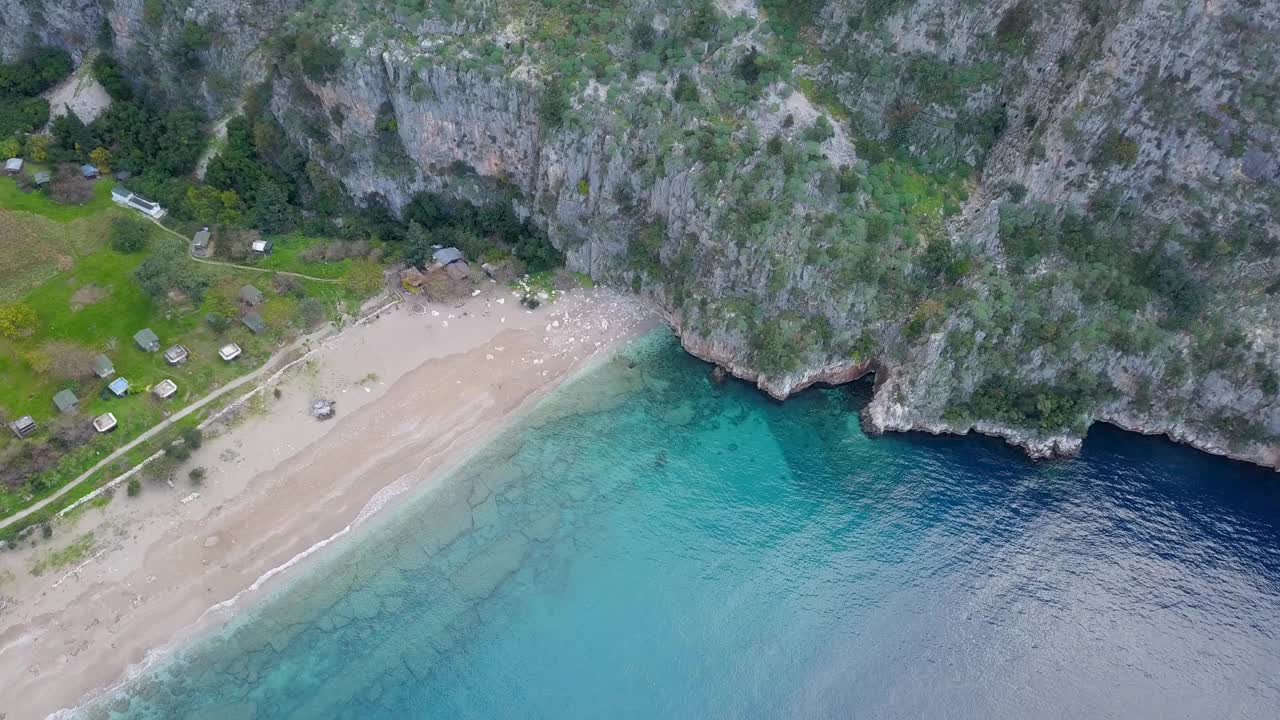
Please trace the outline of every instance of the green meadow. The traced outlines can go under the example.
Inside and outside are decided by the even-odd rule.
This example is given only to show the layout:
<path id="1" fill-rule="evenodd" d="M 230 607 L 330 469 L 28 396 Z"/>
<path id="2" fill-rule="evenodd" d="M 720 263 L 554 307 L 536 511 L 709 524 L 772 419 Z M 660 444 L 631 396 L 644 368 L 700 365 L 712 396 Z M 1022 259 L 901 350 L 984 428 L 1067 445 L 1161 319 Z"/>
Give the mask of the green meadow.
<path id="1" fill-rule="evenodd" d="M 10 514 L 56 491 L 115 449 L 221 385 L 256 368 L 301 331 L 298 305 L 313 297 L 321 302 L 327 319 L 358 306 L 360 298 L 339 284 L 301 280 L 297 291 L 276 293 L 272 274 L 225 266 L 197 266 L 210 280 L 210 288 L 201 302 L 193 303 L 180 297 L 158 300 L 145 293 L 132 277 L 148 253 L 124 254 L 111 249 L 107 234 L 112 218 L 127 212 L 110 203 L 110 181 L 97 182 L 92 202 L 72 208 L 57 205 L 39 193 L 22 194 L 9 179 L 0 179 L 0 248 L 23 260 L 15 270 L 0 268 L 0 303 L 20 302 L 34 308 L 38 321 L 30 335 L 0 339 L 0 413 L 6 421 L 30 414 L 40 426 L 35 435 L 20 441 L 5 428 L 0 433 L 0 465 L 28 462 L 34 450 L 54 448 L 54 429 L 69 422 L 87 424 L 100 413 L 113 412 L 119 424 L 117 430 L 67 449 L 58 446 L 56 462 L 33 475 L 0 483 L 0 518 Z M 269 327 L 259 336 L 237 321 L 218 331 L 205 318 L 218 307 L 216 296 L 252 284 L 267 297 L 258 310 Z M 90 357 L 103 352 L 113 363 L 116 375 L 105 379 L 56 372 L 58 357 Z M 69 417 L 60 414 L 52 401 L 55 393 L 70 389 L 79 400 L 79 411 Z M 161 351 L 148 353 L 137 346 L 133 334 L 148 327 L 160 338 Z M 187 363 L 174 367 L 166 363 L 162 351 L 178 343 L 190 351 Z M 166 378 L 178 384 L 178 393 L 162 401 L 147 390 Z M 149 237 L 149 249 L 183 241 L 155 227 Z M 115 376 L 128 379 L 131 390 L 125 397 L 115 397 L 105 389 Z M 240 345 L 243 354 L 231 363 L 221 360 L 216 351 L 228 342 Z M 304 249 L 300 243 L 284 243 L 287 263 Z M 331 273 L 347 263 L 317 263 Z M 70 495 L 81 496 L 97 483 L 89 482 Z"/>

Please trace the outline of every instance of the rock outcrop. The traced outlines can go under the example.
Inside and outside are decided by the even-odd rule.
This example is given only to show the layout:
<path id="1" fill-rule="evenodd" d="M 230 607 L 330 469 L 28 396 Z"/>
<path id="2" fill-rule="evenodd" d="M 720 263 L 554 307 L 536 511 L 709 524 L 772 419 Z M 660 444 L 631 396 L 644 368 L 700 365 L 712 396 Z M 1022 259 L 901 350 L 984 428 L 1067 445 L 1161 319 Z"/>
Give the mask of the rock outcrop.
<path id="1" fill-rule="evenodd" d="M 1280 8 L 1241 0 L 1176 7 L 1155 0 L 1056 2 L 927 0 L 724 3 L 644 2 L 605 13 L 584 0 L 508 17 L 489 3 L 456 2 L 450 12 L 287 0 L 217 0 L 184 8 L 140 0 L 0 0 L 0 46 L 9 57 L 26 44 L 53 43 L 77 52 L 108 44 L 142 88 L 155 97 L 200 103 L 215 116 L 232 108 L 249 85 L 270 82 L 269 109 L 298 145 L 358 198 L 379 194 L 396 210 L 422 190 L 479 200 L 517 191 L 516 209 L 545 229 L 573 269 L 647 294 L 666 311 L 687 350 L 782 398 L 814 383 L 840 383 L 876 371 L 878 388 L 863 417 L 869 431 L 979 432 L 1003 437 L 1037 457 L 1077 453 L 1087 425 L 1098 420 L 1274 467 L 1280 462 L 1280 347 L 1276 274 L 1280 269 L 1280 110 L 1274 78 L 1280 56 Z M 336 50 L 323 70 L 271 47 L 278 38 L 303 31 Z M 191 24 L 215 30 L 195 69 L 177 64 L 173 50 Z"/>

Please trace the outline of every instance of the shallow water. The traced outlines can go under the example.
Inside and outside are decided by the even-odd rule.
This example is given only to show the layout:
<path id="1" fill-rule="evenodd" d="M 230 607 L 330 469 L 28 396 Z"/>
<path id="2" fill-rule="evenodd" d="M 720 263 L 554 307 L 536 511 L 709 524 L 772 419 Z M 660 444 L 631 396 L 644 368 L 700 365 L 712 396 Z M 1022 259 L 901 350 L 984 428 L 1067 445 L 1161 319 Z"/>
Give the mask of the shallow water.
<path id="1" fill-rule="evenodd" d="M 868 385 L 810 391 L 780 405 L 742 384 L 711 385 L 704 365 L 688 357 L 663 333 L 562 388 L 433 491 L 378 519 L 360 537 L 312 565 L 270 599 L 142 678 L 110 702 L 110 718 L 525 718 L 1038 717 L 1275 718 L 1280 707 L 1280 477 L 1118 430 L 1094 432 L 1078 461 L 1036 465 L 993 441 L 974 438 L 864 437 L 855 413 L 868 400 Z"/>

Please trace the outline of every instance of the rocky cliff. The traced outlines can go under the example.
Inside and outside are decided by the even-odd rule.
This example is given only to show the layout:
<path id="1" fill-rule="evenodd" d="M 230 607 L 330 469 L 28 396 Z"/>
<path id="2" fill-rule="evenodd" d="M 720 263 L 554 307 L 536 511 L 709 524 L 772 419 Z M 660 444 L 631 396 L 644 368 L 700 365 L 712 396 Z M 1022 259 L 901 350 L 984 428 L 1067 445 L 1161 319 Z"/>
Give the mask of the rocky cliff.
<path id="1" fill-rule="evenodd" d="M 1074 453 L 1091 422 L 1103 421 L 1275 467 L 1280 463 L 1277 249 L 1280 245 L 1280 106 L 1274 81 L 1280 56 L 1280 12 L 1275 3 L 1123 1 L 777 0 L 515 3 L 371 3 L 227 0 L 194 4 L 162 0 L 0 0 L 0 40 L 7 56 L 37 42 L 113 51 L 147 93 L 225 113 L 251 84 L 269 82 L 271 111 L 300 146 L 358 197 L 378 192 L 396 209 L 422 189 L 473 198 L 515 188 L 518 210 L 544 227 L 574 269 L 647 294 L 665 309 L 688 350 L 782 397 L 814 382 L 844 382 L 874 369 L 878 388 L 863 420 L 872 431 L 981 432 L 1005 437 L 1039 456 Z"/>

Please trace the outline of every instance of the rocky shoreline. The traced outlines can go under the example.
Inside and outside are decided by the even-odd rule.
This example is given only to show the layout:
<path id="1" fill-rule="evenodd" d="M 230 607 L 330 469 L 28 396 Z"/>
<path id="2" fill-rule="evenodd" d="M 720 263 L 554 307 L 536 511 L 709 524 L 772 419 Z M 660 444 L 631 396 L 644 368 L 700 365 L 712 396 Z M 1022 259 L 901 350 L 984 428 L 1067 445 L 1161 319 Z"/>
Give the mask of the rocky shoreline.
<path id="1" fill-rule="evenodd" d="M 774 400 L 781 401 L 814 385 L 840 385 L 859 380 L 869 374 L 876 375 L 874 397 L 861 413 L 862 426 L 867 435 L 878 436 L 892 432 L 921 432 L 933 435 L 965 435 L 971 432 L 1000 439 L 1024 452 L 1028 458 L 1036 461 L 1069 458 L 1079 455 L 1083 446 L 1084 436 L 1069 433 L 1046 435 L 982 419 L 967 427 L 954 425 L 940 418 L 930 419 L 922 417 L 908 406 L 891 399 L 887 378 L 893 370 L 874 358 L 854 363 L 835 363 L 807 368 L 780 378 L 769 378 L 740 360 L 733 346 L 707 341 L 682 331 L 679 320 L 668 314 L 666 319 L 685 351 L 721 371 L 754 385 Z M 1103 422 L 1128 432 L 1151 436 L 1163 435 L 1173 442 L 1189 446 L 1199 451 L 1280 471 L 1280 450 L 1257 443 L 1242 451 L 1232 449 L 1220 438 L 1209 436 L 1181 422 L 1166 424 L 1117 411 L 1103 413 L 1089 423 Z"/>

